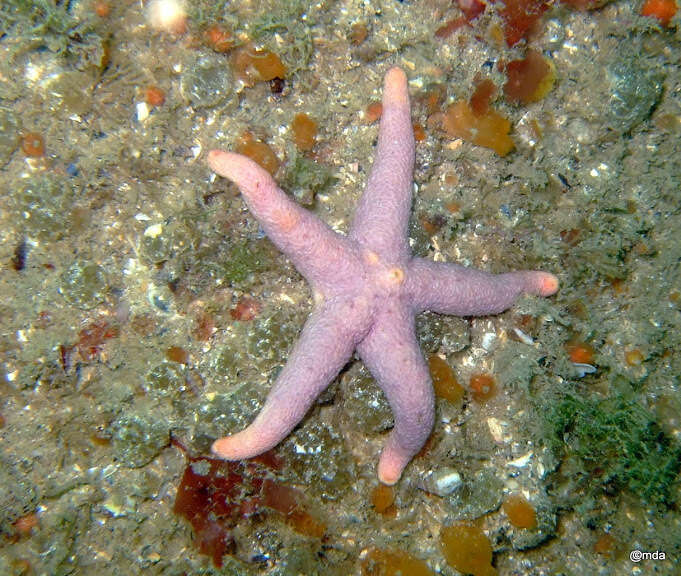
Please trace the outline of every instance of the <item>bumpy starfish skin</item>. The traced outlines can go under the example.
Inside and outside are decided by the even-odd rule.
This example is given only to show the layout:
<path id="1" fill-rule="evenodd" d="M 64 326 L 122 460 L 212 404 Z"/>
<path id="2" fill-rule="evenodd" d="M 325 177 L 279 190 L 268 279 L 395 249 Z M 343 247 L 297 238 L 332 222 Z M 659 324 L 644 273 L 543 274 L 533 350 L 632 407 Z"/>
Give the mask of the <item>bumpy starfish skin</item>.
<path id="1" fill-rule="evenodd" d="M 216 440 L 211 449 L 219 457 L 230 460 L 253 457 L 274 447 L 290 433 L 356 350 L 383 389 L 394 414 L 394 427 L 381 454 L 378 467 L 378 479 L 385 484 L 396 484 L 407 464 L 426 442 L 434 422 L 434 395 L 430 375 L 419 348 L 415 328 L 415 315 L 426 310 L 463 316 L 494 314 L 509 308 L 522 292 L 548 296 L 558 290 L 558 279 L 549 272 L 526 271 L 495 275 L 457 265 L 410 257 L 407 229 L 410 210 L 414 159 L 414 143 L 406 75 L 398 68 L 391 68 L 385 76 L 379 137 L 374 164 L 348 236 L 339 235 L 281 191 L 267 172 L 245 156 L 216 150 L 209 152 L 208 163 L 215 172 L 237 183 L 249 208 L 273 243 L 287 255 L 313 288 L 315 307 L 262 409 L 251 425 L 236 434 Z"/>

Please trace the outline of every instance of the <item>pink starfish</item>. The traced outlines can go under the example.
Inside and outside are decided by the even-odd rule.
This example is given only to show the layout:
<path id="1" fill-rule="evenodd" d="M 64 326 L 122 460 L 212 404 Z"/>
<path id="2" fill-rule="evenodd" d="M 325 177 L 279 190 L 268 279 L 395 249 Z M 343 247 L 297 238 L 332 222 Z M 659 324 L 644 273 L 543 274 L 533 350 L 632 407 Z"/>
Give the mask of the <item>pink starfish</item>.
<path id="1" fill-rule="evenodd" d="M 391 68 L 385 76 L 379 138 L 374 164 L 348 236 L 339 235 L 279 189 L 270 174 L 245 156 L 213 149 L 207 157 L 211 169 L 236 183 L 250 209 L 274 244 L 287 255 L 312 287 L 315 307 L 262 409 L 251 425 L 237 434 L 218 439 L 211 448 L 221 458 L 232 460 L 253 457 L 274 447 L 290 433 L 356 350 L 384 391 L 394 414 L 394 427 L 382 452 L 378 467 L 379 481 L 390 485 L 397 482 L 407 464 L 423 446 L 432 429 L 434 417 L 434 395 L 429 371 L 420 351 L 415 330 L 415 315 L 425 310 L 463 316 L 497 314 L 510 307 L 522 292 L 548 296 L 558 291 L 558 280 L 553 274 L 537 271 L 523 271 L 496 275 L 454 264 L 432 262 L 410 256 L 407 237 L 414 163 L 414 143 L 406 76 L 400 68 Z"/>

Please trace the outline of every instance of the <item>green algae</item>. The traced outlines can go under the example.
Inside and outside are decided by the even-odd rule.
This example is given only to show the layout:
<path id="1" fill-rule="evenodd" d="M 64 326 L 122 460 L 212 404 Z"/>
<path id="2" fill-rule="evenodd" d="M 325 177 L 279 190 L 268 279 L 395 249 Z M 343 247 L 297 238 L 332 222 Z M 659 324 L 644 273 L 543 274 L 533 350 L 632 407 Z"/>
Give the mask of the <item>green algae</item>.
<path id="1" fill-rule="evenodd" d="M 673 490 L 681 465 L 681 446 L 663 432 L 652 414 L 637 401 L 627 395 L 616 393 L 608 398 L 585 398 L 571 393 L 548 406 L 544 416 L 548 432 L 543 441 L 553 450 L 571 460 L 576 472 L 574 476 L 584 482 L 588 481 L 605 490 L 626 489 L 648 504 L 670 506 L 673 502 Z"/>
<path id="2" fill-rule="evenodd" d="M 51 0 L 4 0 L 0 6 L 0 15 L 6 29 L 11 29 L 13 33 L 22 39 L 19 50 L 24 51 L 33 48 L 45 47 L 54 52 L 67 55 L 74 53 L 84 54 L 82 45 L 95 29 L 94 11 L 89 11 L 90 17 L 82 17 L 89 12 L 80 11 L 76 14 L 74 7 L 77 3 Z"/>
<path id="3" fill-rule="evenodd" d="M 254 20 L 251 24 L 253 37 L 260 38 L 266 34 L 276 30 L 284 30 L 288 28 L 292 22 L 295 22 L 301 19 L 303 15 L 309 12 L 312 3 L 306 0 L 292 0 L 288 2 L 274 2 L 270 1 L 262 3 L 260 14 Z"/>
<path id="4" fill-rule="evenodd" d="M 268 2 L 269 5 L 260 5 L 259 13 L 249 27 L 250 32 L 255 40 L 264 43 L 276 33 L 285 34 L 287 41 L 279 44 L 276 51 L 281 57 L 287 68 L 289 76 L 308 69 L 309 63 L 314 53 L 313 35 L 311 29 L 314 24 L 314 4 L 305 0 L 294 0 L 287 2 Z"/>
<path id="5" fill-rule="evenodd" d="M 336 180 L 331 169 L 321 164 L 294 152 L 292 158 L 290 156 L 287 166 L 287 171 L 286 176 L 283 182 L 283 187 L 301 204 L 309 207 L 314 205 L 316 195 L 324 192 L 335 183 Z"/>
<path id="6" fill-rule="evenodd" d="M 6 23 L 10 25 L 19 25 L 28 26 L 35 35 L 50 33 L 57 35 L 63 35 L 77 26 L 78 20 L 71 14 L 70 3 L 55 2 L 48 0 L 4 0 L 2 11 Z"/>
<path id="7" fill-rule="evenodd" d="M 220 267 L 220 274 L 229 284 L 240 284 L 246 282 L 253 275 L 263 271 L 271 265 L 271 253 L 268 249 L 269 240 L 243 240 L 232 245 L 224 263 Z"/>

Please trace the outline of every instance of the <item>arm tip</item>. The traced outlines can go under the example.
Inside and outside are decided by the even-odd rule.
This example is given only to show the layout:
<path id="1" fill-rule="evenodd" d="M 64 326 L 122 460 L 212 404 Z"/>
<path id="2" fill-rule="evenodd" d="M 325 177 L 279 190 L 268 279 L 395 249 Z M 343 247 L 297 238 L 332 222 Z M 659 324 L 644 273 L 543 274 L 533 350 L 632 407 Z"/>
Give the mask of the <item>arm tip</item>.
<path id="1" fill-rule="evenodd" d="M 558 278 L 554 275 L 549 273 L 543 273 L 541 280 L 540 287 L 539 286 L 541 296 L 549 296 L 555 294 L 558 290 L 559 286 L 559 282 Z"/>
<path id="2" fill-rule="evenodd" d="M 212 444 L 211 449 L 212 453 L 219 458 L 227 460 L 231 460 L 238 459 L 238 455 L 236 458 L 234 457 L 235 453 L 232 447 L 232 443 L 230 437 L 224 437 L 217 440 Z"/>
<path id="3" fill-rule="evenodd" d="M 267 187 L 272 188 L 277 186 L 269 173 L 254 161 L 244 155 L 220 150 L 210 150 L 207 156 L 207 162 L 210 167 L 215 173 L 232 181 L 240 188 L 243 193 L 249 194 L 253 194 L 260 188 Z"/>
<path id="4" fill-rule="evenodd" d="M 400 479 L 404 468 L 406 464 L 391 456 L 383 454 L 380 459 L 377 473 L 379 481 L 384 485 L 391 486 L 395 485 Z"/>
<path id="5" fill-rule="evenodd" d="M 408 106 L 408 98 L 407 77 L 403 70 L 398 67 L 393 67 L 387 71 L 384 81 L 383 104 L 386 105 L 395 104 Z"/>
<path id="6" fill-rule="evenodd" d="M 225 168 L 229 166 L 231 153 L 226 152 L 219 150 L 215 149 L 209 151 L 207 157 L 207 162 L 211 169 L 215 172 L 222 175 L 221 172 L 225 171 Z"/>

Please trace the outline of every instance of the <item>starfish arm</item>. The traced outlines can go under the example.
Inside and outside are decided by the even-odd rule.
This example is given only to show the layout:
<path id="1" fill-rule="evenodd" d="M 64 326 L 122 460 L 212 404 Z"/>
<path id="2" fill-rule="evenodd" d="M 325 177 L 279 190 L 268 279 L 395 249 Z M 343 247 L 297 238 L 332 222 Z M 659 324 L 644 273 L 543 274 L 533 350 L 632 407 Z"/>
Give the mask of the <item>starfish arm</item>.
<path id="1" fill-rule="evenodd" d="M 378 478 L 383 484 L 393 485 L 398 481 L 405 467 L 424 445 L 432 430 L 434 419 L 434 396 L 430 374 L 422 356 L 415 333 L 413 312 L 402 305 L 384 309 L 369 334 L 358 346 L 358 353 L 372 373 L 385 393 L 394 415 L 394 427 L 383 449 L 378 466 Z"/>
<path id="2" fill-rule="evenodd" d="M 368 328 L 368 315 L 348 305 L 324 306 L 315 310 L 307 322 L 298 341 L 294 347 L 286 364 L 272 388 L 261 411 L 252 423 L 242 431 L 216 440 L 212 446 L 212 451 L 220 458 L 235 460 L 256 456 L 274 447 L 284 439 L 303 418 L 316 399 L 351 357 L 356 343 Z"/>
<path id="3" fill-rule="evenodd" d="M 269 173 L 252 160 L 242 155 L 213 149 L 208 155 L 208 164 L 214 172 L 233 181 L 239 188 L 251 212 L 258 220 L 269 239 L 284 253 L 289 257 L 297 269 L 313 286 L 341 283 L 356 274 L 357 266 L 349 249 L 347 239 L 339 235 L 313 214 L 300 206 L 281 190 Z"/>
<path id="4" fill-rule="evenodd" d="M 414 142 L 406 75 L 400 68 L 392 68 L 385 75 L 379 137 L 374 162 L 366 188 L 356 211 L 350 235 L 366 248 L 381 254 L 389 260 L 405 260 L 408 256 L 408 235 L 407 231 L 413 183 L 414 151 Z"/>
<path id="5" fill-rule="evenodd" d="M 500 313 L 510 307 L 521 294 L 528 293 L 543 296 L 550 296 L 558 290 L 559 283 L 557 277 L 550 273 L 539 271 L 520 271 L 495 275 L 487 272 L 454 264 L 429 261 L 419 258 L 415 258 L 410 262 L 407 276 L 409 284 L 408 291 L 411 295 L 413 307 L 419 312 L 427 310 L 439 313 L 463 316 L 476 316 Z"/>

